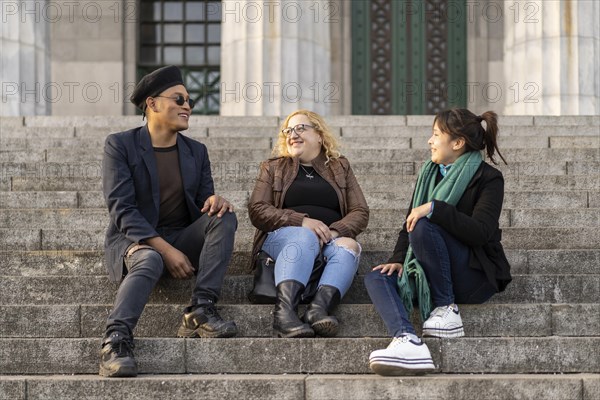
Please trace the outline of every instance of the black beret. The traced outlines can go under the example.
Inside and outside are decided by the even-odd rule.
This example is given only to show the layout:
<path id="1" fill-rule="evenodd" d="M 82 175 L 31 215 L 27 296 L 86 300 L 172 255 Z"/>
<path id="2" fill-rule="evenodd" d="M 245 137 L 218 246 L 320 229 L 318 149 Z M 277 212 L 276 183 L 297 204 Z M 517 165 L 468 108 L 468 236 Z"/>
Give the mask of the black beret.
<path id="1" fill-rule="evenodd" d="M 138 108 L 143 111 L 145 110 L 145 102 L 148 97 L 152 97 L 158 95 L 168 88 L 178 85 L 184 85 L 181 72 L 177 66 L 167 66 L 158 69 L 144 76 L 136 86 L 129 100 Z"/>

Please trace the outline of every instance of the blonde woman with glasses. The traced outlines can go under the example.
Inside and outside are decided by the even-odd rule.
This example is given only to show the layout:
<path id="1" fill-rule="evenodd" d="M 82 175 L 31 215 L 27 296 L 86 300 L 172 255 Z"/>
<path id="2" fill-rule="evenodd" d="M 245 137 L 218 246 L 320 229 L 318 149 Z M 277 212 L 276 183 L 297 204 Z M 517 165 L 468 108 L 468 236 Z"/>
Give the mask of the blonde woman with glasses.
<path id="1" fill-rule="evenodd" d="M 348 290 L 357 271 L 361 248 L 355 238 L 367 227 L 369 212 L 365 198 L 347 159 L 339 154 L 337 141 L 321 116 L 311 111 L 299 110 L 290 114 L 283 123 L 274 150 L 275 157 L 261 163 L 257 180 L 248 205 L 250 220 L 257 229 L 252 253 L 255 257 L 261 250 L 269 254 L 275 261 L 275 273 L 276 297 L 273 327 L 275 337 L 311 337 L 317 335 L 328 337 L 335 336 L 338 330 L 338 320 L 330 313 Z M 301 321 L 297 313 L 298 304 L 311 275 L 315 260 L 321 251 L 326 261 L 317 291 Z"/>

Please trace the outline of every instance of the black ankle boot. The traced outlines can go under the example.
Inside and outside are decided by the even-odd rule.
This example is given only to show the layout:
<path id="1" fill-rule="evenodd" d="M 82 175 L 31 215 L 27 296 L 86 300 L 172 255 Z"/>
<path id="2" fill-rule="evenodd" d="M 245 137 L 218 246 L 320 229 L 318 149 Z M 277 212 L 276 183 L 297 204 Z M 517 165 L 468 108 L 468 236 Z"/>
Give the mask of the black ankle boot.
<path id="1" fill-rule="evenodd" d="M 107 377 L 133 377 L 137 376 L 137 364 L 134 357 L 133 351 L 134 347 L 132 338 L 125 335 L 119 332 L 114 332 L 104 339 L 100 353 L 100 364 L 99 375 Z"/>
<path id="2" fill-rule="evenodd" d="M 341 296 L 339 290 L 332 286 L 324 285 L 319 287 L 315 296 L 309 305 L 304 315 L 303 320 L 310 325 L 317 335 L 328 337 L 332 337 L 337 335 L 339 323 L 336 317 L 328 314 L 339 304 Z"/>
<path id="3" fill-rule="evenodd" d="M 314 337 L 314 331 L 306 324 L 301 321 L 297 314 L 297 310 L 300 299 L 304 289 L 304 285 L 294 280 L 288 280 L 280 283 L 277 287 L 277 293 L 274 314 L 274 319 L 273 326 L 274 332 L 277 337 L 289 338 L 298 337 Z"/>

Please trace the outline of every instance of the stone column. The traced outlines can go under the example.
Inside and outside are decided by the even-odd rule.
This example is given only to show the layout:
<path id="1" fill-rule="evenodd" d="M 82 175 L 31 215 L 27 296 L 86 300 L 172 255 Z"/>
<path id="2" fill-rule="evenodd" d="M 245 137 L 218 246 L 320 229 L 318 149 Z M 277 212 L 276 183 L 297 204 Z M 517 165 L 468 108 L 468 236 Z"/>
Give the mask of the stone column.
<path id="1" fill-rule="evenodd" d="M 290 0 L 251 2 L 236 0 L 224 0 L 222 4 L 221 83 L 221 115 L 232 116 L 276 116 L 285 115 L 299 108 L 307 108 L 322 114 L 328 114 L 331 108 L 330 99 L 340 94 L 331 78 L 330 2 L 325 0 L 298 1 Z"/>
<path id="2" fill-rule="evenodd" d="M 600 111 L 599 43 L 600 39 L 600 3 L 594 0 L 565 0 L 563 1 L 518 1 L 505 3 L 505 42 L 504 46 L 505 60 L 505 78 L 507 85 L 505 96 L 505 114 L 550 115 L 598 115 Z"/>
<path id="3" fill-rule="evenodd" d="M 352 39 L 351 24 L 352 2 L 345 0 L 330 0 L 328 12 L 331 37 L 331 79 L 337 91 L 329 103 L 329 115 L 348 115 L 352 114 Z"/>
<path id="4" fill-rule="evenodd" d="M 503 14 L 504 0 L 484 0 L 479 1 L 466 3 L 467 35 L 467 107 L 473 111 L 479 113 L 489 110 L 493 110 L 499 114 L 504 114 L 504 102 L 503 94 L 507 92 L 504 80 L 504 18 Z"/>
<path id="5" fill-rule="evenodd" d="M 44 101 L 43 96 L 48 86 L 49 72 L 48 23 L 41 13 L 41 6 L 46 2 L 29 0 L 30 1 L 3 1 L 0 5 L 0 18 L 2 27 L 0 33 L 1 46 L 0 57 L 0 79 L 1 85 L 0 116 L 45 115 L 50 114 L 50 105 Z"/>
<path id="6" fill-rule="evenodd" d="M 52 54 L 51 67 L 51 80 L 56 89 L 52 101 L 52 115 L 122 115 L 124 111 L 124 99 L 130 87 L 124 82 L 124 32 L 127 26 L 136 26 L 136 4 L 133 0 L 110 1 L 80 0 L 76 1 L 62 0 L 48 0 Z"/>

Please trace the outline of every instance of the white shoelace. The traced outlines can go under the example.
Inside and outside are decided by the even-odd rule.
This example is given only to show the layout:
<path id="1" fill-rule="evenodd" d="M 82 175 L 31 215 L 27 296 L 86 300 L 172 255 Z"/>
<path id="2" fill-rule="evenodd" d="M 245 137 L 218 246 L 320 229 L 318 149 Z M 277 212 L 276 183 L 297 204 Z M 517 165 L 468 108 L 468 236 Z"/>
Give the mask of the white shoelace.
<path id="1" fill-rule="evenodd" d="M 401 336 L 399 337 L 394 337 L 392 341 L 388 346 L 388 349 L 393 348 L 409 341 L 411 339 L 407 336 Z"/>
<path id="2" fill-rule="evenodd" d="M 449 313 L 454 311 L 454 306 L 452 305 L 448 305 L 450 306 L 444 306 L 438 307 L 431 313 L 431 317 L 434 318 L 442 318 L 442 319 L 446 318 Z"/>

